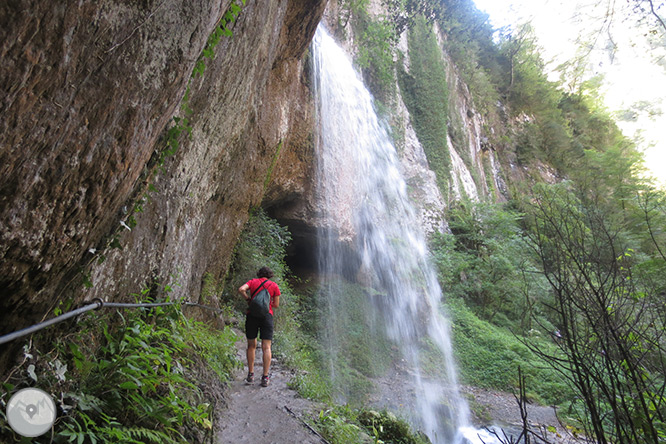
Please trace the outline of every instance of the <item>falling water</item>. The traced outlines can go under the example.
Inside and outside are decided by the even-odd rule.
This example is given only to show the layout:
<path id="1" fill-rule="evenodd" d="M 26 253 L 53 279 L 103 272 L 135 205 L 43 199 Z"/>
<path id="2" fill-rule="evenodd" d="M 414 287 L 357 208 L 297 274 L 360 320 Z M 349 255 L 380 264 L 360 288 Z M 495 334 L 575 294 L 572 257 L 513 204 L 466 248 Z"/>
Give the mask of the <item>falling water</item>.
<path id="1" fill-rule="evenodd" d="M 345 322 L 345 318 L 362 317 L 358 322 L 366 322 L 374 334 L 381 335 L 393 345 L 381 352 L 402 365 L 399 378 L 389 379 L 388 392 L 406 388 L 412 404 L 403 409 L 413 424 L 428 435 L 433 443 L 478 442 L 477 432 L 469 427 L 469 408 L 459 394 L 449 337 L 449 325 L 440 312 L 441 290 L 428 260 L 426 242 L 409 199 L 395 149 L 386 130 L 377 117 L 371 96 L 354 70 L 348 57 L 320 25 L 313 44 L 313 67 L 318 105 L 319 132 L 317 144 L 318 196 L 325 227 L 320 232 L 319 265 L 324 281 L 322 293 L 327 295 L 323 342 L 329 349 L 330 374 L 334 382 L 339 378 L 336 361 Z M 354 282 L 368 289 L 363 300 L 350 302 L 343 281 Z M 344 401 L 345 387 L 338 386 L 338 394 Z M 375 341 L 372 337 L 360 337 L 359 342 Z M 421 365 L 429 359 L 431 364 L 426 372 Z"/>

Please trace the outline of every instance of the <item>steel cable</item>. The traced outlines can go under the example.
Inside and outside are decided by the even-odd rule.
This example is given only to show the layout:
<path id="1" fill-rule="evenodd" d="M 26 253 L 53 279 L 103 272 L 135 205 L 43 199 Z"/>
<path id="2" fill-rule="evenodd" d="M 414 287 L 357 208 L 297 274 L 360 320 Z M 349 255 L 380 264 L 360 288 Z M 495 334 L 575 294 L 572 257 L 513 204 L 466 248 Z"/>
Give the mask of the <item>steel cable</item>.
<path id="1" fill-rule="evenodd" d="M 0 336 L 0 345 L 30 334 L 45 328 L 89 311 L 98 309 L 103 307 L 116 308 L 147 308 L 174 305 L 179 304 L 176 302 L 150 303 L 123 303 L 105 302 L 100 299 L 94 299 L 91 303 L 43 322 L 25 328 L 2 336 Z M 188 306 L 194 306 L 214 311 L 218 313 L 222 310 L 196 303 L 186 302 L 179 303 Z"/>

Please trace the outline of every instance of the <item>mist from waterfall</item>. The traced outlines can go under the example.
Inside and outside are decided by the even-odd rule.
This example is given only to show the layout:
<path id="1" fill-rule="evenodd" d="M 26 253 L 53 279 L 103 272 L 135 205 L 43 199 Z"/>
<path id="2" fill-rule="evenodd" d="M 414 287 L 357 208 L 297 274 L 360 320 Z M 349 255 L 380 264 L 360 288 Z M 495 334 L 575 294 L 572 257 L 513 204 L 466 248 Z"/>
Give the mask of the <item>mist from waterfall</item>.
<path id="1" fill-rule="evenodd" d="M 372 334 L 355 338 L 357 343 L 371 341 L 370 348 L 379 342 L 372 337 L 379 334 L 391 344 L 391 348 L 382 347 L 374 357 L 358 356 L 373 362 L 388 358 L 401 365 L 399 375 L 390 380 L 386 395 L 405 387 L 413 404 L 404 406 L 403 412 L 415 426 L 426 433 L 434 444 L 477 442 L 476 432 L 469 427 L 469 408 L 459 393 L 449 336 L 449 324 L 441 312 L 442 292 L 429 262 L 425 237 L 409 198 L 397 155 L 388 132 L 377 117 L 371 95 L 354 69 L 348 56 L 320 24 L 312 46 L 313 70 L 318 113 L 317 168 L 317 196 L 324 226 L 319 232 L 319 267 L 322 277 L 321 293 L 327 295 L 321 303 L 327 305 L 322 328 L 322 339 L 326 349 L 330 373 L 339 401 L 344 401 L 350 385 L 337 364 L 341 347 L 339 343 L 349 332 L 341 330 L 352 317 L 355 323 L 367 323 Z M 367 289 L 362 300 L 349 298 L 349 281 Z M 347 346 L 353 354 L 355 344 L 352 340 Z"/>

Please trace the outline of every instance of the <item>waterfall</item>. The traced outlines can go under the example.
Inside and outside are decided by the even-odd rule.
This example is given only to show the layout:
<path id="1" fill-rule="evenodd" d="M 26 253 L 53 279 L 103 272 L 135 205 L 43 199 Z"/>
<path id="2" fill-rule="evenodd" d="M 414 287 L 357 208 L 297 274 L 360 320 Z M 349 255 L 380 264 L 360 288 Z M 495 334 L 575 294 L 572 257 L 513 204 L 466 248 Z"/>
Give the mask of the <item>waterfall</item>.
<path id="1" fill-rule="evenodd" d="M 326 350 L 330 373 L 339 400 L 343 401 L 354 392 L 354 384 L 367 374 L 378 381 L 376 404 L 383 405 L 382 399 L 407 395 L 395 403 L 405 403 L 402 413 L 435 444 L 479 442 L 476 431 L 469 427 L 469 408 L 459 393 L 449 336 L 449 326 L 440 308 L 442 293 L 429 260 L 425 238 L 407 193 L 407 187 L 400 170 L 398 157 L 387 130 L 381 123 L 374 109 L 373 100 L 344 52 L 320 25 L 316 33 L 312 49 L 314 86 L 317 99 L 318 124 L 317 155 L 317 192 L 322 229 L 319 234 L 319 266 L 322 279 L 322 340 Z M 381 363 L 385 374 L 372 374 Z M 351 364 L 345 368 L 339 363 L 346 358 Z M 353 294 L 352 285 L 365 290 Z M 486 442 L 494 441 L 480 431 Z M 351 369 L 353 363 L 363 370 Z"/>

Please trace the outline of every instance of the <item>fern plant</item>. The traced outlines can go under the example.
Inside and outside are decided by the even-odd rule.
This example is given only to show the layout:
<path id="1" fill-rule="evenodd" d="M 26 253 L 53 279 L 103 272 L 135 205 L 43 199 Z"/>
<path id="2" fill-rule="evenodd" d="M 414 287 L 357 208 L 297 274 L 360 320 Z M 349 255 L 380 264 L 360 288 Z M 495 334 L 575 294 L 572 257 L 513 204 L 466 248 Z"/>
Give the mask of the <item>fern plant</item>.
<path id="1" fill-rule="evenodd" d="M 199 322 L 194 322 L 183 315 L 179 304 L 173 306 L 93 315 L 83 319 L 73 327 L 77 330 L 58 337 L 52 351 L 43 354 L 33 348 L 26 351 L 27 358 L 22 367 L 28 367 L 33 380 L 20 376 L 26 372 L 20 367 L 13 380 L 4 386 L 8 392 L 37 383 L 44 390 L 51 393 L 58 406 L 58 418 L 53 429 L 53 436 L 38 438 L 32 442 L 115 443 L 164 443 L 207 442 L 212 436 L 215 401 L 200 382 L 201 367 L 207 367 L 207 380 L 216 379 L 220 385 L 228 379 L 233 369 L 239 364 L 235 356 L 235 334 L 228 329 L 216 331 Z M 12 442 L 12 435 L 8 427 L 0 422 L 0 442 Z"/>

